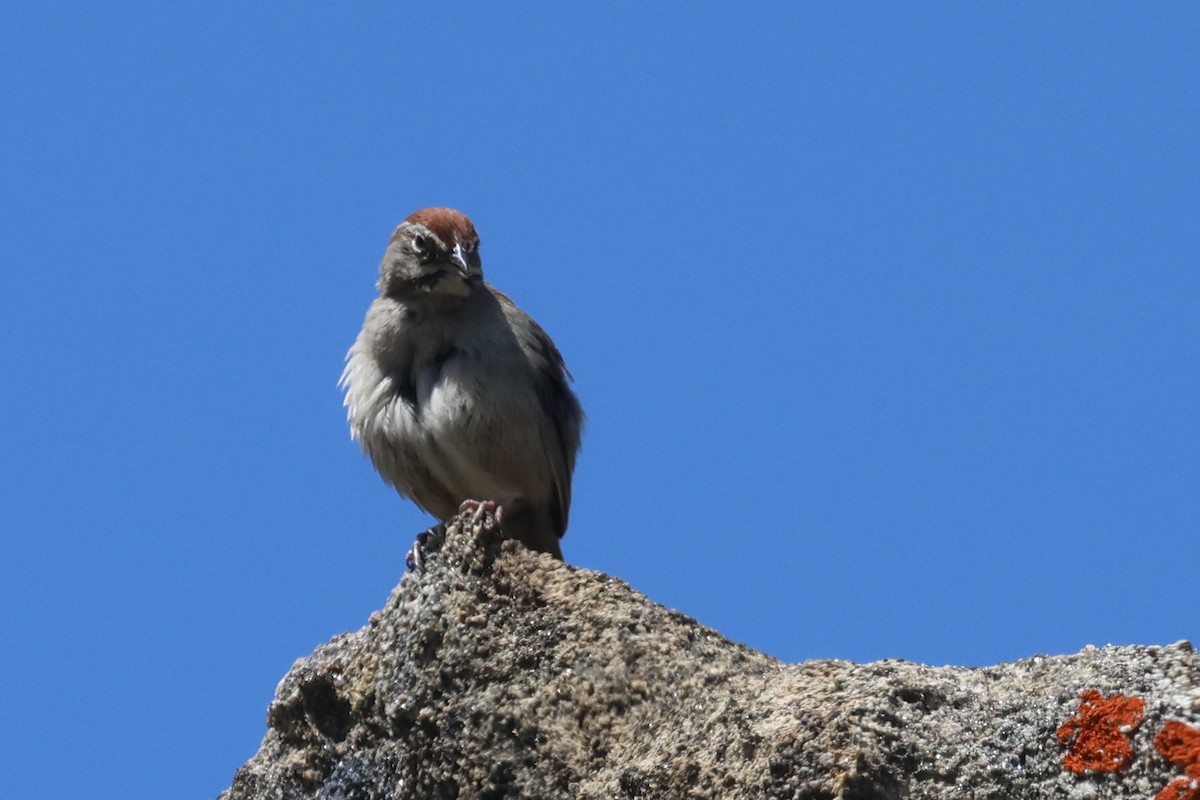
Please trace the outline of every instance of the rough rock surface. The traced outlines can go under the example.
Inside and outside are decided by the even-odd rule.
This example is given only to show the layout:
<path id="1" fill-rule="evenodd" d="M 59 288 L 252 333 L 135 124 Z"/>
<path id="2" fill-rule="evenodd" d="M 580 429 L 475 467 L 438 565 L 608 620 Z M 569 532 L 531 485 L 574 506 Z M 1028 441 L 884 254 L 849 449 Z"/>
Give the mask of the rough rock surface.
<path id="1" fill-rule="evenodd" d="M 693 620 L 651 602 L 617 579 L 566 565 L 499 539 L 487 520 L 474 527 L 455 521 L 431 535 L 423 571 L 409 572 L 364 629 L 337 637 L 291 668 L 268 710 L 269 729 L 258 753 L 238 771 L 223 798 L 324 798 L 344 800 L 398 798 L 1151 798 L 1171 784 L 1175 800 L 1191 791 L 1190 734 L 1200 727 L 1200 660 L 1191 646 L 1089 648 L 1076 655 L 1032 658 L 988 668 L 931 667 L 899 661 L 858 664 L 836 661 L 785 664 L 727 640 Z M 1164 724 L 1175 738 L 1165 746 Z"/>

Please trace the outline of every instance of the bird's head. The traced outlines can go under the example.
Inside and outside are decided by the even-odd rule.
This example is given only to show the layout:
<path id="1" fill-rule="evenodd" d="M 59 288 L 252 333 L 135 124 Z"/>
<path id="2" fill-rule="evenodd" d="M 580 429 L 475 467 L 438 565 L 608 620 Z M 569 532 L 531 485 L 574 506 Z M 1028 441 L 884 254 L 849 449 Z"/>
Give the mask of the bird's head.
<path id="1" fill-rule="evenodd" d="M 422 209 L 412 214 L 400 224 L 394 232 L 380 267 L 379 289 L 382 295 L 408 298 L 421 294 L 433 294 L 445 296 L 465 296 L 470 293 L 472 285 L 483 280 L 479 250 L 479 238 L 469 218 L 454 209 L 433 207 Z"/>

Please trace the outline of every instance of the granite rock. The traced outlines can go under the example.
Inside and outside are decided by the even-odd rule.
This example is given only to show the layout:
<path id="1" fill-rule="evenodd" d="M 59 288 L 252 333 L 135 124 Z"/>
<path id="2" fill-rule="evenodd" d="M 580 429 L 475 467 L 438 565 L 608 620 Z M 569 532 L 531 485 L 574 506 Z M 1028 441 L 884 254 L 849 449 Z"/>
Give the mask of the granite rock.
<path id="1" fill-rule="evenodd" d="M 282 798 L 357 800 L 392 798 L 800 798 L 1151 798 L 1171 784 L 1181 799 L 1188 788 L 1185 758 L 1166 759 L 1155 744 L 1168 720 L 1185 734 L 1200 727 L 1199 659 L 1191 645 L 1105 647 L 982 668 L 932 667 L 896 660 L 860 664 L 832 660 L 787 664 L 732 642 L 687 616 L 655 604 L 618 579 L 562 563 L 502 539 L 489 518 L 475 525 L 459 519 L 431 531 L 421 569 L 409 572 L 363 629 L 336 637 L 290 669 L 268 710 L 268 731 L 257 754 L 237 772 L 223 799 Z"/>

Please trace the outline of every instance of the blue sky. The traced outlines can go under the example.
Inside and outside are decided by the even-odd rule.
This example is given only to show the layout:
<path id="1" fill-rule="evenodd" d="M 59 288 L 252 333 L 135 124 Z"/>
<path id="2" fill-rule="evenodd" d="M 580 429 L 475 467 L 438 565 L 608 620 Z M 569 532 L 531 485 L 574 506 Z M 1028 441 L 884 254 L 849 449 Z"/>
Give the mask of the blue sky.
<path id="1" fill-rule="evenodd" d="M 733 638 L 786 660 L 887 658 L 974 666 L 1108 643 L 1164 644 L 1200 635 L 1196 572 L 1200 510 L 1200 13 L 1194 4 L 760 4 L 204 3 L 118 3 L 9 6 L 0 21 L 0 225 L 0 366 L 9 383 L 0 397 L 0 567 L 5 793 L 15 797 L 213 797 L 257 747 L 276 680 L 319 643 L 362 624 L 404 573 L 404 551 L 429 520 L 385 486 L 349 440 L 335 380 L 372 295 L 377 264 L 393 226 L 422 205 L 454 205 L 477 223 L 488 277 L 538 319 L 561 346 L 589 416 L 565 552 L 570 563 L 607 572 Z"/>

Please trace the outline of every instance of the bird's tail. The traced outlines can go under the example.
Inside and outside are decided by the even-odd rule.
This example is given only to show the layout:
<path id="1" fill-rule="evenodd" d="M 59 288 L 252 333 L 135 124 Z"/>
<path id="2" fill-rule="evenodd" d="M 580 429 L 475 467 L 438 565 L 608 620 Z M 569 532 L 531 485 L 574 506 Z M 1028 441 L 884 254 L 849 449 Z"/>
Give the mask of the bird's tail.
<path id="1" fill-rule="evenodd" d="M 502 523 L 502 529 L 507 535 L 520 541 L 529 549 L 549 554 L 559 560 L 563 559 L 559 541 L 560 536 L 547 509 L 531 505 L 512 509 L 505 506 Z"/>

